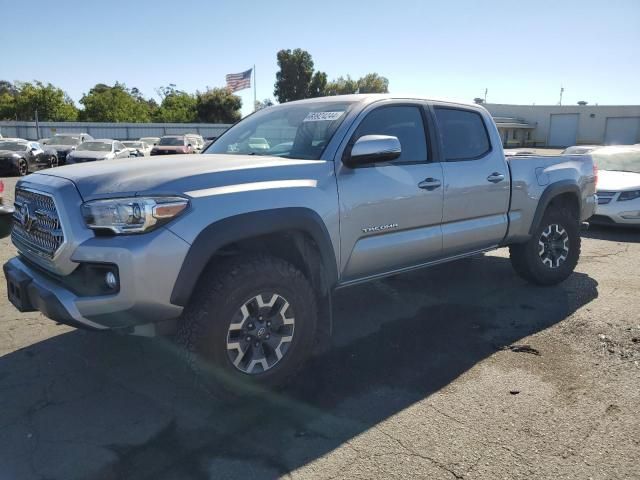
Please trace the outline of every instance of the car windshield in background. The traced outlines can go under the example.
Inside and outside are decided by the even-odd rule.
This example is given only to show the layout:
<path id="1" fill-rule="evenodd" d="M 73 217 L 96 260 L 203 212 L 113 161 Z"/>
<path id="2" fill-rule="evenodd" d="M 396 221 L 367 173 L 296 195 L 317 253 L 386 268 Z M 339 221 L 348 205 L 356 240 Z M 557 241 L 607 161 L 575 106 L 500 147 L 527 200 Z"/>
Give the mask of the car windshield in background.
<path id="1" fill-rule="evenodd" d="M 98 142 L 85 142 L 77 147 L 77 151 L 99 151 L 110 152 L 112 148 L 110 143 Z"/>
<path id="2" fill-rule="evenodd" d="M 133 148 L 141 148 L 143 147 L 141 143 L 139 142 L 123 142 L 123 143 L 126 147 Z"/>
<path id="3" fill-rule="evenodd" d="M 184 139 L 181 137 L 164 137 L 160 139 L 159 145 L 168 146 L 184 146 Z"/>
<path id="4" fill-rule="evenodd" d="M 27 146 L 28 145 L 24 143 L 12 142 L 0 142 L 0 150 L 18 151 L 22 151 L 26 150 Z"/>
<path id="5" fill-rule="evenodd" d="M 79 137 L 67 136 L 54 136 L 54 137 L 49 140 L 48 140 L 47 144 L 56 145 L 77 145 L 80 141 Z"/>
<path id="6" fill-rule="evenodd" d="M 316 160 L 320 158 L 326 146 L 352 106 L 353 102 L 326 101 L 278 106 L 262 110 L 242 121 L 227 131 L 203 153 L 259 155 L 277 156 L 287 158 Z"/>
<path id="7" fill-rule="evenodd" d="M 619 171 L 640 173 L 640 148 L 621 149 L 617 147 L 599 149 L 590 153 L 599 170 Z"/>

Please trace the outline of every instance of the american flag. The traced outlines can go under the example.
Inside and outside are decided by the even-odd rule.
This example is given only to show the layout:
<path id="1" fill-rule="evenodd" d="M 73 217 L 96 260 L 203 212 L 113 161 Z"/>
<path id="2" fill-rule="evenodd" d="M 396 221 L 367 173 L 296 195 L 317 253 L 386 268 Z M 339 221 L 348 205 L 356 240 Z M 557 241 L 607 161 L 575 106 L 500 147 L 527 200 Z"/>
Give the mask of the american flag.
<path id="1" fill-rule="evenodd" d="M 233 92 L 251 87 L 251 76 L 253 68 L 248 70 L 240 73 L 231 74 L 227 74 L 226 77 L 227 88 Z"/>

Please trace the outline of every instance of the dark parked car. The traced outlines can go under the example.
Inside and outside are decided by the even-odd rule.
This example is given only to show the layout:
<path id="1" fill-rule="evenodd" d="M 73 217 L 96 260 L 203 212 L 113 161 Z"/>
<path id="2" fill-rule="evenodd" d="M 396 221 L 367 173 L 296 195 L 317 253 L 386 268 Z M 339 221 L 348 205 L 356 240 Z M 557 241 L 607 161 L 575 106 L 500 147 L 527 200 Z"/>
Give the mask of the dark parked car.
<path id="1" fill-rule="evenodd" d="M 86 133 L 66 133 L 64 134 L 57 134 L 48 139 L 46 143 L 46 146 L 55 150 L 59 165 L 64 165 L 66 162 L 66 158 L 69 153 L 74 150 L 77 146 L 86 141 L 93 140 L 92 136 Z"/>
<path id="2" fill-rule="evenodd" d="M 10 234 L 12 217 L 14 212 L 14 208 L 3 204 L 4 185 L 1 179 L 0 181 L 0 238 L 4 238 Z"/>
<path id="3" fill-rule="evenodd" d="M 58 166 L 58 161 L 55 150 L 49 148 L 45 149 L 37 142 L 33 142 L 25 140 L 0 140 L 0 172 L 16 174 L 23 176 L 31 172 L 45 168 L 50 168 Z"/>
<path id="4" fill-rule="evenodd" d="M 151 156 L 157 155 L 174 154 L 187 154 L 194 153 L 197 151 L 185 135 L 172 135 L 168 136 L 163 136 L 158 144 L 151 149 Z"/>

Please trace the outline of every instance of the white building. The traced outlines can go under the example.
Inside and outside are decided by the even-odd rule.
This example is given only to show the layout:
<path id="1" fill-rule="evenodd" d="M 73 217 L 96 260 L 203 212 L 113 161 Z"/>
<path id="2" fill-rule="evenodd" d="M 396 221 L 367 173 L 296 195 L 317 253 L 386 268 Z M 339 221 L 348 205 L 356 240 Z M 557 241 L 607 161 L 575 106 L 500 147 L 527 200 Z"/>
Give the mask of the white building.
<path id="1" fill-rule="evenodd" d="M 555 106 L 484 104 L 495 119 L 505 146 L 538 146 L 561 147 L 583 144 L 631 144 L 640 143 L 640 106 L 584 106 L 574 105 Z"/>

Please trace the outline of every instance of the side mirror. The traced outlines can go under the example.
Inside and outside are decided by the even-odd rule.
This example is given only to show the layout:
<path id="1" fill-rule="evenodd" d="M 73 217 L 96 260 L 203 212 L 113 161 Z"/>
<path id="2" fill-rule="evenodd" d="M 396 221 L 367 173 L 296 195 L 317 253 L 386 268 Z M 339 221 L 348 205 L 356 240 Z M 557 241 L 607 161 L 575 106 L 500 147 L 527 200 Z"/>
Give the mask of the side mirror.
<path id="1" fill-rule="evenodd" d="M 366 135 L 359 138 L 352 147 L 350 155 L 343 162 L 350 168 L 378 163 L 387 162 L 398 158 L 401 154 L 401 145 L 397 137 L 382 135 Z"/>
<path id="2" fill-rule="evenodd" d="M 36 152 L 38 149 L 35 147 L 31 147 L 30 151 L 32 152 Z"/>

